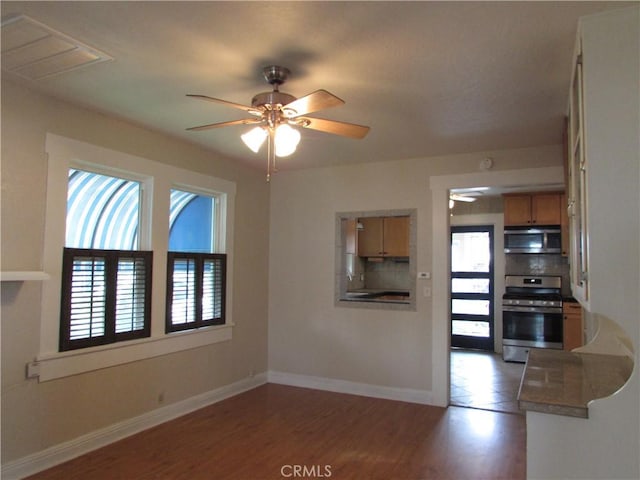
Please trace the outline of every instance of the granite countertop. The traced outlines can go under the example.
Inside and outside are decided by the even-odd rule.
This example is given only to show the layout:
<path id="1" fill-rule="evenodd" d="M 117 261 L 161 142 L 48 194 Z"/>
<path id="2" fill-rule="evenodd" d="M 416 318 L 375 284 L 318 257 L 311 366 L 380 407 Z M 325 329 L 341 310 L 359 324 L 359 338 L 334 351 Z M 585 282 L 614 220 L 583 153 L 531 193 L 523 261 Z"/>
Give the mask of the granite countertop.
<path id="1" fill-rule="evenodd" d="M 374 303 L 396 303 L 409 304 L 409 291 L 403 290 L 379 289 L 357 289 L 359 290 L 347 291 L 346 294 L 339 300 L 344 301 L 371 302 Z"/>
<path id="2" fill-rule="evenodd" d="M 619 390 L 627 381 L 633 371 L 633 361 L 629 356 L 591 353 L 583 353 L 546 349 L 531 349 L 523 374 L 518 395 L 519 409 L 546 413 L 588 418 L 588 405 L 592 400 L 609 396 Z"/>

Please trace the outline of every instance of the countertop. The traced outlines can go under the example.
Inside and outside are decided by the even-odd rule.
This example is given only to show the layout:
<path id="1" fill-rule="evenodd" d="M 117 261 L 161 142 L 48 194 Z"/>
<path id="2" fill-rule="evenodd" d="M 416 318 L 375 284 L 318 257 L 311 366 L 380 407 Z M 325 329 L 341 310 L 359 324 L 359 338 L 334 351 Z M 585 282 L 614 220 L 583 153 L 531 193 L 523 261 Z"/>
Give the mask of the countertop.
<path id="1" fill-rule="evenodd" d="M 358 302 L 389 303 L 409 303 L 409 292 L 405 290 L 373 289 L 363 288 L 362 289 L 347 291 L 340 301 Z"/>
<path id="2" fill-rule="evenodd" d="M 558 350 L 531 348 L 522 378 L 518 398 L 519 409 L 525 410 L 585 418 L 588 418 L 588 406 L 591 401 L 612 395 L 626 383 L 633 370 L 633 361 L 629 356 L 592 353 L 583 353 Z"/>

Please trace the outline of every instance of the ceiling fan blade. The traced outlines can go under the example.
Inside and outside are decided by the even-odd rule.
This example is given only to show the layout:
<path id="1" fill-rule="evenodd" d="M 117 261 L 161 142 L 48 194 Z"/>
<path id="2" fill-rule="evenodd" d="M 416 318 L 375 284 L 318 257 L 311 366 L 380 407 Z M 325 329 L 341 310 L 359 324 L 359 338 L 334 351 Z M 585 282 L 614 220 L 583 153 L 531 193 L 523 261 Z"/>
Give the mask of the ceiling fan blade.
<path id="1" fill-rule="evenodd" d="M 352 138 L 361 139 L 365 137 L 369 131 L 370 127 L 355 124 L 323 119 L 308 117 L 301 118 L 297 117 L 295 121 L 302 120 L 301 126 L 311 129 Z"/>
<path id="2" fill-rule="evenodd" d="M 475 202 L 477 198 L 475 197 L 462 195 L 458 194 L 453 194 L 452 192 L 449 197 L 450 199 L 455 201 L 470 202 Z"/>
<path id="3" fill-rule="evenodd" d="M 291 118 L 329 108 L 342 105 L 346 102 L 325 90 L 321 89 L 313 92 L 307 95 L 297 99 L 284 106 L 282 109 L 286 116 Z"/>
<path id="4" fill-rule="evenodd" d="M 244 119 L 222 122 L 216 123 L 198 126 L 188 128 L 185 130 L 192 131 L 200 131 L 205 130 L 222 127 L 237 125 L 241 125 L 258 124 L 263 121 L 260 119 L 246 118 L 248 119 Z"/>
<path id="5" fill-rule="evenodd" d="M 260 110 L 253 107 L 240 104 L 224 100 L 203 95 L 191 94 L 187 94 L 186 96 L 199 99 L 221 104 L 229 106 L 238 109 L 242 110 L 251 114 L 257 115 L 261 115 L 262 112 Z"/>

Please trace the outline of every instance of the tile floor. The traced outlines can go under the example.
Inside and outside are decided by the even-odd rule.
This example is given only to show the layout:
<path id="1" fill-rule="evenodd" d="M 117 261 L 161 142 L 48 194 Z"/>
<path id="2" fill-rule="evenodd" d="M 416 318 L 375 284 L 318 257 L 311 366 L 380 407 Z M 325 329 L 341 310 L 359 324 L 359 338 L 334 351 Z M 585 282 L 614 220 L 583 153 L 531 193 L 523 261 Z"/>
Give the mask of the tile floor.
<path id="1" fill-rule="evenodd" d="M 520 363 L 504 362 L 500 354 L 470 350 L 452 349 L 450 358 L 451 378 L 450 404 L 453 405 L 502 412 L 524 414 L 517 407 L 517 395 L 524 364 Z"/>

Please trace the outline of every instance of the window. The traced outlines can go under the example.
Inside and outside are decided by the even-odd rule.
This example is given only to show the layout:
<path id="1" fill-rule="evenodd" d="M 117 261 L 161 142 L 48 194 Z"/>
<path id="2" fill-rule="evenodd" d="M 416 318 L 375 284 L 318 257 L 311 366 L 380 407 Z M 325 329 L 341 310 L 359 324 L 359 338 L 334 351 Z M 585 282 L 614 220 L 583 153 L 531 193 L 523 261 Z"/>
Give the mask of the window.
<path id="1" fill-rule="evenodd" d="M 217 202 L 215 197 L 177 189 L 172 189 L 170 193 L 170 222 L 169 251 L 211 253 L 215 252 L 217 239 L 215 233 Z"/>
<path id="2" fill-rule="evenodd" d="M 216 197 L 175 189 L 171 189 L 169 249 L 167 267 L 167 289 L 166 332 L 172 332 L 225 323 L 226 255 L 213 253 L 216 248 Z"/>
<path id="3" fill-rule="evenodd" d="M 150 317 L 152 252 L 135 251 L 138 245 L 140 185 L 137 181 L 70 168 L 68 178 L 66 227 L 62 269 L 62 289 L 60 315 L 60 350 L 63 351 L 146 337 L 150 335 Z"/>
<path id="4" fill-rule="evenodd" d="M 169 252 L 168 256 L 167 293 L 167 323 L 166 328 L 168 332 L 183 330 L 224 323 L 225 297 L 226 256 L 218 254 L 205 254 Z"/>
<path id="5" fill-rule="evenodd" d="M 233 219 L 236 187 L 234 182 L 47 133 L 46 148 L 48 158 L 43 268 L 51 277 L 42 287 L 40 349 L 36 358 L 41 382 L 232 340 Z M 185 316 L 180 328 L 167 335 L 167 271 L 170 252 L 186 254 L 195 261 L 194 267 L 202 272 L 199 280 L 194 276 L 182 306 L 193 301 L 195 317 Z M 63 310 L 67 321 L 60 322 Z"/>

